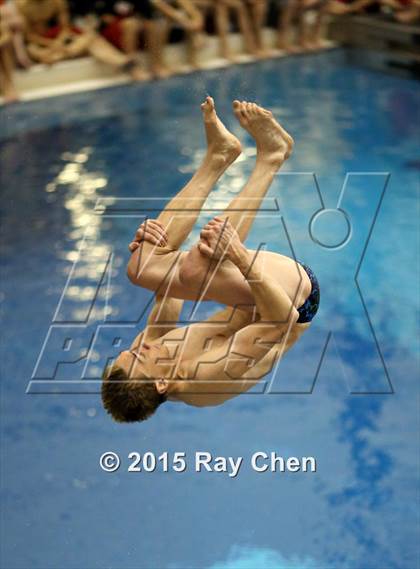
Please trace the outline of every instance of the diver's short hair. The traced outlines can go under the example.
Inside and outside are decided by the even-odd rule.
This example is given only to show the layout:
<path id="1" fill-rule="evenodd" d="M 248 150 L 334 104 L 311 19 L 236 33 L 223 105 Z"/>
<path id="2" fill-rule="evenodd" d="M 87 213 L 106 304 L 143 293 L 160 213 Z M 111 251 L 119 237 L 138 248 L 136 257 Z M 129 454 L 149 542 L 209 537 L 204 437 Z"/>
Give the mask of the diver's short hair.
<path id="1" fill-rule="evenodd" d="M 103 404 L 107 412 L 111 414 L 115 421 L 120 422 L 132 422 L 147 420 L 167 398 L 164 394 L 159 394 L 153 381 L 145 377 L 138 377 L 131 379 L 122 368 L 114 364 L 106 368 L 103 374 L 103 380 L 101 393 Z"/>

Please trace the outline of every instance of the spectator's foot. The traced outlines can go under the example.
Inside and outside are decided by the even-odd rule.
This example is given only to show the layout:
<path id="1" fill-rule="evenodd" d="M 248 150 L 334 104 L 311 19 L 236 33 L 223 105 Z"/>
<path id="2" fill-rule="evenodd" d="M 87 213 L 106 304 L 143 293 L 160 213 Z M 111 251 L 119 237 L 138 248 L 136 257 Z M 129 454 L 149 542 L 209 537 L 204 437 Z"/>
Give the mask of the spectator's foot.
<path id="1" fill-rule="evenodd" d="M 281 126 L 275 119 L 272 113 L 254 103 L 234 101 L 233 106 L 235 115 L 243 128 L 249 132 L 256 142 L 257 150 L 257 160 L 262 160 L 272 166 L 279 168 L 282 164 L 291 154 L 294 142 L 292 138 Z"/>
<path id="2" fill-rule="evenodd" d="M 190 67 L 193 71 L 197 71 L 202 70 L 204 66 L 200 63 L 196 61 L 193 61 L 189 62 L 189 64 Z"/>
<path id="3" fill-rule="evenodd" d="M 300 45 L 293 43 L 293 41 L 288 37 L 284 37 L 283 33 L 282 35 L 278 37 L 277 45 L 277 49 L 281 50 L 289 54 L 297 54 L 302 52 L 302 49 Z"/>
<path id="4" fill-rule="evenodd" d="M 314 51 L 321 50 L 328 48 L 330 44 L 329 43 L 328 41 L 322 38 L 319 38 L 312 41 L 310 49 Z"/>
<path id="5" fill-rule="evenodd" d="M 169 77 L 173 75 L 174 71 L 163 65 L 160 65 L 155 67 L 152 71 L 153 76 L 157 79 L 164 79 Z"/>
<path id="6" fill-rule="evenodd" d="M 285 52 L 291 55 L 294 55 L 302 53 L 304 50 L 304 49 L 301 44 L 286 44 L 284 48 L 283 48 Z"/>
<path id="7" fill-rule="evenodd" d="M 135 81 L 145 81 L 150 79 L 151 77 L 150 73 L 149 73 L 138 66 L 136 64 L 130 71 L 130 75 L 134 82 Z"/>
<path id="8" fill-rule="evenodd" d="M 254 55 L 258 58 L 261 59 L 268 59 L 273 57 L 276 55 L 276 51 L 271 49 L 265 48 L 264 48 L 256 51 Z"/>
<path id="9" fill-rule="evenodd" d="M 230 63 L 234 64 L 239 62 L 240 58 L 238 55 L 235 55 L 229 52 L 226 52 L 222 54 L 222 58 L 226 60 Z"/>
<path id="10" fill-rule="evenodd" d="M 323 48 L 321 41 L 308 41 L 302 42 L 300 45 L 301 50 L 304 52 L 317 51 Z"/>
<path id="11" fill-rule="evenodd" d="M 215 159 L 223 164 L 230 164 L 241 154 L 241 145 L 238 139 L 231 133 L 227 129 L 218 117 L 216 112 L 213 98 L 207 95 L 205 102 L 201 105 L 206 133 L 208 148 L 208 155 L 211 159 Z"/>

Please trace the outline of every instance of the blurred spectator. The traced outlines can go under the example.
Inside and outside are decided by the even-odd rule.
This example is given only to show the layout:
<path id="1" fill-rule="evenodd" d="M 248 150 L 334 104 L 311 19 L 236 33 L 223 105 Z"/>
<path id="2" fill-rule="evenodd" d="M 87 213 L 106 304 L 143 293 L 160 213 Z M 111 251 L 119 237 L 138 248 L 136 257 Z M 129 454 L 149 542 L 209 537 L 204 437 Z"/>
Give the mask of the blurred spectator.
<path id="1" fill-rule="evenodd" d="M 91 28 L 82 29 L 71 25 L 66 0 L 17 0 L 17 5 L 25 20 L 26 37 L 28 44 L 28 52 L 33 59 L 42 63 L 51 64 L 62 60 L 77 57 L 89 53 L 100 61 L 127 71 L 133 79 L 140 80 L 145 78 L 145 74 L 139 67 L 134 58 L 120 52 Z"/>
<path id="2" fill-rule="evenodd" d="M 188 63 L 195 69 L 199 68 L 198 57 L 198 52 L 203 43 L 202 33 L 204 28 L 204 19 L 198 7 L 194 4 L 192 0 L 174 0 L 170 1 L 162 0 L 154 0 L 153 4 L 161 19 L 165 18 L 165 26 L 164 45 L 168 39 L 170 30 L 175 27 L 181 29 L 185 35 Z"/>
<path id="3" fill-rule="evenodd" d="M 116 47 L 125 53 L 133 55 L 137 52 L 140 32 L 143 28 L 141 19 L 136 16 L 135 9 L 135 2 L 130 3 L 121 1 L 117 2 L 110 0 L 103 0 L 95 4 L 95 14 L 100 17 L 100 31 L 105 38 Z"/>
<path id="4" fill-rule="evenodd" d="M 148 54 L 150 71 L 155 78 L 165 78 L 171 74 L 163 61 L 163 52 L 165 31 L 161 23 L 155 20 L 152 2 L 148 0 L 133 0 L 129 2 L 117 2 L 113 0 L 99 0 L 94 3 L 95 12 L 100 18 L 100 31 L 105 38 L 116 47 L 131 56 L 135 56 L 139 47 L 141 33 L 144 39 L 144 44 Z"/>
<path id="5" fill-rule="evenodd" d="M 214 0 L 216 16 L 216 26 L 220 44 L 221 56 L 230 61 L 235 61 L 235 57 L 232 53 L 228 37 L 230 29 L 230 24 L 232 15 L 236 22 L 242 35 L 244 46 L 246 52 L 255 56 L 259 55 L 250 20 L 247 8 L 243 0 Z"/>
<path id="6" fill-rule="evenodd" d="M 144 34 L 144 43 L 149 56 L 151 71 L 154 77 L 161 78 L 171 75 L 174 71 L 165 64 L 163 54 L 171 29 L 175 27 L 181 28 L 186 37 L 187 56 L 189 62 L 194 68 L 198 68 L 198 50 L 200 46 L 199 35 L 203 26 L 203 19 L 200 12 L 190 0 L 169 1 L 165 0 L 132 0 L 128 2 L 117 2 L 110 0 L 102 0 L 95 3 L 95 11 L 101 16 L 101 32 L 108 41 L 126 53 L 133 55 L 138 52 L 140 35 Z"/>

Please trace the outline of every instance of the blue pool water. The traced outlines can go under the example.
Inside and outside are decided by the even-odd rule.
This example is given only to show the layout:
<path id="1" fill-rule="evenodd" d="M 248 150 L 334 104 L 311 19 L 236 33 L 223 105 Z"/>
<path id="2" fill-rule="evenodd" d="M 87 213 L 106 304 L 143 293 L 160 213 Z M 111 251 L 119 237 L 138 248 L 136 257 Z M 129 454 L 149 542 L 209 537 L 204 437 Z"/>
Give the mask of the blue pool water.
<path id="1" fill-rule="evenodd" d="M 416 341 L 418 310 L 417 220 L 419 99 L 417 82 L 347 65 L 345 53 L 337 51 L 326 54 L 280 60 L 175 78 L 163 83 L 131 86 L 28 103 L 1 111 L 2 259 L 2 339 L 1 350 L 2 568 L 283 569 L 415 569 L 418 565 L 418 347 Z M 281 364 L 265 395 L 260 389 L 215 408 L 198 409 L 172 404 L 164 405 L 148 423 L 129 425 L 114 424 L 102 409 L 95 379 L 106 361 L 115 331 L 127 342 L 151 295 L 131 285 L 126 278 L 127 244 L 142 216 L 145 200 L 123 198 L 153 197 L 155 205 L 176 193 L 196 167 L 205 147 L 198 105 L 208 92 L 216 99 L 221 117 L 243 142 L 246 157 L 235 165 L 208 200 L 209 215 L 239 191 L 252 168 L 253 146 L 236 122 L 229 107 L 234 98 L 255 100 L 271 108 L 297 140 L 294 153 L 269 192 L 266 211 L 257 218 L 249 243 L 296 255 L 315 270 L 322 285 L 322 307 L 311 328 Z M 129 451 L 187 452 L 187 472 L 127 473 Z M 317 473 L 255 473 L 248 464 L 255 451 L 275 452 L 285 456 L 316 456 Z M 236 479 L 221 473 L 193 472 L 194 452 L 207 450 L 217 456 L 244 456 L 244 464 Z M 100 471 L 99 456 L 108 449 L 120 453 L 124 465 L 113 475 Z M 89 345 L 91 349 L 88 366 L 83 358 Z M 209 312 L 212 306 L 201 306 L 199 316 Z M 337 202 L 348 172 L 341 203 Z"/>

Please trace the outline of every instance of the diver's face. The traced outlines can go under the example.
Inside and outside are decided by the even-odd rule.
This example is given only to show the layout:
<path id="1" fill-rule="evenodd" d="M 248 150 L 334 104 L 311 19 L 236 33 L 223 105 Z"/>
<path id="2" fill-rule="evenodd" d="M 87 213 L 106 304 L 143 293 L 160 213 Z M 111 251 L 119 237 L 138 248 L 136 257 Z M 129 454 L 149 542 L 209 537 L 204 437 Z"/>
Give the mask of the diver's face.
<path id="1" fill-rule="evenodd" d="M 151 379 L 168 378 L 170 374 L 170 365 L 167 364 L 170 359 L 168 348 L 162 344 L 142 342 L 140 347 L 127 351 L 122 352 L 117 360 L 117 364 L 121 366 L 132 379 L 145 376 Z"/>

